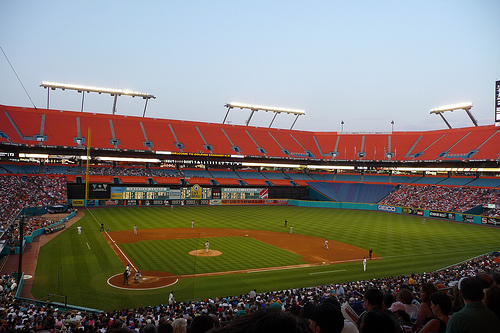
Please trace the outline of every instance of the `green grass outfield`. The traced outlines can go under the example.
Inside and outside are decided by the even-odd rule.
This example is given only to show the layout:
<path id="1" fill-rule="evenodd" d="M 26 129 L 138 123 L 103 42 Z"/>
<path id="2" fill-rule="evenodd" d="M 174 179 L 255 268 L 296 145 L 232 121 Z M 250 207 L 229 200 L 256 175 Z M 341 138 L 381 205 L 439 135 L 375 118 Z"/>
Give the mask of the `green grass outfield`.
<path id="1" fill-rule="evenodd" d="M 178 301 L 238 295 L 256 288 L 258 292 L 304 287 L 436 270 L 485 253 L 499 250 L 500 229 L 427 218 L 424 225 L 421 217 L 369 211 L 310 208 L 283 206 L 203 206 L 197 207 L 137 207 L 102 208 L 86 211 L 85 216 L 41 248 L 34 281 L 33 294 L 37 299 L 46 299 L 48 293 L 58 293 L 67 296 L 69 304 L 108 310 L 163 304 L 167 302 L 169 292 L 173 290 Z M 191 220 L 195 220 L 195 227 L 249 229 L 275 231 L 286 235 L 290 229 L 284 227 L 285 218 L 295 233 L 325 238 L 350 244 L 368 250 L 371 246 L 375 253 L 385 259 L 369 261 L 367 271 L 363 272 L 361 261 L 357 262 L 273 271 L 180 279 L 174 286 L 146 291 L 117 289 L 106 284 L 109 277 L 123 272 L 124 267 L 99 230 L 99 222 L 105 222 L 105 228 L 114 231 L 132 229 L 135 223 L 140 229 L 155 228 L 191 228 Z M 207 258 L 185 257 L 186 250 L 202 249 L 205 239 L 145 241 L 121 246 L 127 254 L 142 270 L 160 270 L 180 274 L 185 274 L 298 264 L 302 262 L 297 255 L 250 238 L 236 237 L 210 238 L 211 248 L 222 252 L 222 256 Z M 78 235 L 75 228 L 82 225 L 82 235 Z M 57 286 L 57 275 L 59 266 L 59 282 Z"/>

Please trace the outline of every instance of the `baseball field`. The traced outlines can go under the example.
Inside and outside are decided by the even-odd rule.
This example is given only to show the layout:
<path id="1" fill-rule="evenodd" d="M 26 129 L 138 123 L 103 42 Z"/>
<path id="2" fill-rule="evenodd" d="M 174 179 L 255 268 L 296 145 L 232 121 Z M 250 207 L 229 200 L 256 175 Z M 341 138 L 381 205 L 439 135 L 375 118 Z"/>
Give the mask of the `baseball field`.
<path id="1" fill-rule="evenodd" d="M 136 207 L 102 208 L 85 211 L 85 216 L 41 248 L 37 265 L 32 293 L 38 299 L 46 299 L 49 293 L 67 296 L 68 304 L 107 310 L 166 304 L 169 292 L 174 291 L 176 301 L 198 300 L 213 297 L 238 295 L 255 289 L 259 292 L 320 285 L 404 274 L 420 273 L 445 267 L 479 255 L 499 250 L 500 229 L 441 220 L 427 219 L 424 225 L 421 217 L 368 211 L 310 208 L 287 206 L 205 206 L 185 207 Z M 362 259 L 373 248 L 373 260 L 368 260 L 367 271 L 363 270 Z M 127 264 L 132 272 L 128 285 L 123 285 L 123 274 Z M 134 283 L 133 275 L 137 269 L 142 275 L 138 283 Z M 60 302 L 62 298 L 51 296 L 50 300 Z M 324 248 L 326 238 L 329 243 L 329 250 Z M 82 233 L 78 235 L 77 226 L 82 226 Z M 100 223 L 104 223 L 104 231 L 100 230 Z M 135 224 L 138 230 L 136 235 L 133 230 Z M 209 252 L 204 246 L 209 241 Z"/>

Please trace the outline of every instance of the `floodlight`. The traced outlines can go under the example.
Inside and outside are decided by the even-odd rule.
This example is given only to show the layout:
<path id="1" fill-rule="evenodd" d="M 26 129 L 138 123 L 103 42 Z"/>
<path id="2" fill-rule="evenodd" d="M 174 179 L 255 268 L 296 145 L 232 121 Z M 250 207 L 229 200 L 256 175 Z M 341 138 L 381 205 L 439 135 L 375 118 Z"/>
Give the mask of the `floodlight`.
<path id="1" fill-rule="evenodd" d="M 478 126 L 477 122 L 470 112 L 470 110 L 473 106 L 471 102 L 463 102 L 465 103 L 460 103 L 442 106 L 437 108 L 431 109 L 430 112 L 431 114 L 435 114 L 439 115 L 450 129 L 452 128 L 450 124 L 448 122 L 444 117 L 443 113 L 447 111 L 451 111 L 463 109 L 468 115 L 475 126 Z"/>
<path id="2" fill-rule="evenodd" d="M 292 114 L 296 115 L 296 118 L 292 125 L 290 129 L 292 129 L 295 123 L 300 115 L 305 115 L 305 110 L 285 108 L 272 106 L 257 105 L 242 103 L 232 102 L 223 106 L 227 108 L 227 111 L 223 123 L 224 124 L 227 118 L 229 111 L 234 108 L 247 109 L 251 110 L 252 112 L 246 123 L 247 127 L 255 111 L 259 111 L 260 110 L 268 112 L 269 111 L 274 112 L 275 114 L 269 126 L 270 128 L 276 117 L 278 114 L 283 113 Z"/>
<path id="3" fill-rule="evenodd" d="M 256 105 L 241 103 L 232 102 L 227 104 L 226 103 L 225 107 L 232 108 L 248 109 L 257 111 L 260 110 L 267 111 L 271 111 L 280 113 L 282 112 L 286 113 L 304 115 L 305 111 L 303 110 L 286 108 L 271 106 Z"/>
<path id="4" fill-rule="evenodd" d="M 451 111 L 461 109 L 467 110 L 472 108 L 472 103 L 468 102 L 463 102 L 465 103 L 460 103 L 447 105 L 435 108 L 430 110 L 430 113 L 437 113 L 447 111 Z"/>
<path id="5" fill-rule="evenodd" d="M 116 112 L 116 107 L 117 97 L 123 95 L 134 97 L 137 96 L 147 100 L 144 108 L 143 117 L 144 117 L 146 111 L 147 103 L 150 98 L 155 99 L 156 97 L 148 93 L 135 91 L 130 90 L 126 89 L 125 90 L 109 88 L 90 86 L 71 84 L 60 83 L 54 82 L 42 81 L 40 87 L 47 88 L 48 93 L 47 100 L 47 109 L 49 109 L 49 94 L 50 90 L 60 89 L 65 90 L 75 90 L 80 93 L 82 93 L 82 104 L 81 111 L 83 111 L 83 105 L 85 92 L 89 93 L 92 92 L 96 92 L 100 94 L 104 93 L 109 94 L 114 97 L 113 110 L 112 109 L 114 115 Z"/>

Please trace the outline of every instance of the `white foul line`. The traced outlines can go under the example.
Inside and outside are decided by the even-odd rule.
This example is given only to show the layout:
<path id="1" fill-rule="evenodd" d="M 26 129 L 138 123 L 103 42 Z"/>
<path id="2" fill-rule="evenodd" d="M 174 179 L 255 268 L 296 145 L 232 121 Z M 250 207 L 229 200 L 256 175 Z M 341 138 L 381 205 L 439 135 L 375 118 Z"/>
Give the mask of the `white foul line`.
<path id="1" fill-rule="evenodd" d="M 86 243 L 88 248 L 90 251 L 90 247 L 87 241 Z"/>
<path id="2" fill-rule="evenodd" d="M 330 273 L 338 272 L 347 271 L 344 269 L 340 269 L 342 270 L 335 270 L 329 271 L 319 272 L 309 273 L 309 275 L 321 274 Z"/>
<path id="3" fill-rule="evenodd" d="M 113 243 L 120 252 L 124 257 L 131 267 L 136 271 L 137 271 L 136 267 L 133 264 L 116 243 L 108 233 L 107 231 L 104 231 L 105 233 Z M 99 226 L 100 224 L 99 222 L 92 212 L 88 209 L 87 209 Z"/>

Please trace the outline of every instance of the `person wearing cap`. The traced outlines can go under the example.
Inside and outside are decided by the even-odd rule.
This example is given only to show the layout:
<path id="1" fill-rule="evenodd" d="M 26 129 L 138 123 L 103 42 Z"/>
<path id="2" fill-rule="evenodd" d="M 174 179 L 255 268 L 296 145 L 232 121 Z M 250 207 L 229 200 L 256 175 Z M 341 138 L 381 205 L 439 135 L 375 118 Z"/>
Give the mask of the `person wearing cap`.
<path id="1" fill-rule="evenodd" d="M 169 293 L 169 297 L 168 301 L 170 306 L 173 306 L 175 301 L 174 297 L 174 293 L 172 290 L 170 294 Z"/>
<path id="2" fill-rule="evenodd" d="M 313 333 L 341 333 L 344 327 L 344 319 L 342 314 L 340 310 L 334 305 L 328 302 L 324 302 L 317 306 L 312 305 L 311 303 L 307 303 L 304 307 L 304 313 L 305 317 L 309 319 L 310 324 L 309 327 Z"/>
<path id="3" fill-rule="evenodd" d="M 394 313 L 394 315 L 397 317 L 398 321 L 401 325 L 405 325 L 409 327 L 412 325 L 410 316 L 409 315 L 405 309 L 405 305 L 401 302 L 397 301 L 391 304 L 390 310 Z"/>
<path id="4" fill-rule="evenodd" d="M 389 310 L 382 307 L 384 295 L 379 289 L 371 287 L 365 291 L 363 299 L 364 299 L 364 307 L 366 311 L 359 317 L 357 325 L 360 332 L 370 332 L 375 326 L 379 326 L 387 324 L 389 319 L 392 324 L 388 326 L 392 329 L 386 333 L 392 332 L 403 333 L 403 330 L 396 316 Z"/>
<path id="5" fill-rule="evenodd" d="M 482 301 L 484 297 L 483 287 L 480 281 L 473 277 L 469 277 L 460 279 L 458 286 L 459 291 L 464 300 L 465 306 L 459 311 L 452 315 L 448 322 L 446 330 L 447 333 L 469 333 L 476 332 L 487 333 L 500 332 L 500 319 L 490 310 L 486 307 Z"/>

